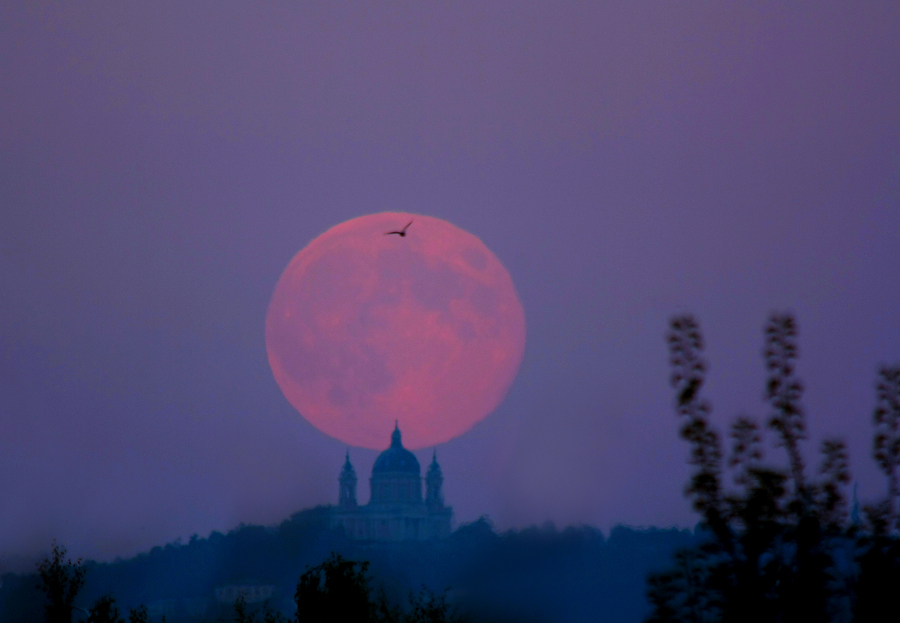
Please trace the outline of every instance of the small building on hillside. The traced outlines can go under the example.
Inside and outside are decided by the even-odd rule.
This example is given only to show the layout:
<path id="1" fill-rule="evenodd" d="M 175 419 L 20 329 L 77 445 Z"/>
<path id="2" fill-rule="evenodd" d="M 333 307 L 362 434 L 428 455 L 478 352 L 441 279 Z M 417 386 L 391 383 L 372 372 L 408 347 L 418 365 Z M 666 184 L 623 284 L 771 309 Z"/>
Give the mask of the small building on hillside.
<path id="1" fill-rule="evenodd" d="M 403 447 L 399 427 L 395 425 L 390 446 L 378 456 L 373 466 L 370 481 L 370 502 L 365 505 L 358 505 L 356 498 L 357 477 L 348 453 L 339 477 L 339 502 L 332 514 L 332 526 L 341 526 L 352 539 L 382 541 L 429 540 L 444 538 L 450 534 L 452 514 L 452 508 L 444 505 L 442 490 L 443 478 L 435 453 L 425 478 L 425 494 L 423 499 L 421 472 L 419 462 L 413 453 Z"/>

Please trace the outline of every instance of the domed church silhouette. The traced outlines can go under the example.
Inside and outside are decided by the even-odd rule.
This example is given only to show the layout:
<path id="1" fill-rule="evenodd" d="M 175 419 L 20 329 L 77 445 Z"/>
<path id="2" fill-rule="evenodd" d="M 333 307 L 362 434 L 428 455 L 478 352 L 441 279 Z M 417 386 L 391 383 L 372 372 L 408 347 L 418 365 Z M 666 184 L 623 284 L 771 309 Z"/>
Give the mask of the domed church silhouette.
<path id="1" fill-rule="evenodd" d="M 400 427 L 395 423 L 390 446 L 380 454 L 373 465 L 370 486 L 371 493 L 369 503 L 363 506 L 358 505 L 356 499 L 357 476 L 349 458 L 349 450 L 339 477 L 339 503 L 332 511 L 332 527 L 342 527 L 350 538 L 362 540 L 391 541 L 439 539 L 450 535 L 452 508 L 444 505 L 442 492 L 443 476 L 434 454 L 425 479 L 426 492 L 423 500 L 420 464 L 414 454 L 402 446 Z"/>

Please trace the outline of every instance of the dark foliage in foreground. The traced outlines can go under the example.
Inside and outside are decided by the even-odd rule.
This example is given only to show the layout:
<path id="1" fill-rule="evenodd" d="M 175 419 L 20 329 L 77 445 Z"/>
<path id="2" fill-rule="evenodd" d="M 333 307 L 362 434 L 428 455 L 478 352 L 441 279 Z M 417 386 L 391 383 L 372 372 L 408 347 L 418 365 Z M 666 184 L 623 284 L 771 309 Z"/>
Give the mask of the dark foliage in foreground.
<path id="1" fill-rule="evenodd" d="M 690 445 L 690 463 L 695 467 L 685 491 L 702 518 L 707 535 L 704 542 L 676 553 L 671 569 L 648 576 L 647 594 L 653 608 L 647 623 L 797 621 L 814 623 L 834 621 L 880 621 L 896 607 L 890 596 L 900 581 L 900 542 L 897 538 L 898 467 L 900 463 L 900 368 L 883 368 L 879 371 L 873 456 L 889 481 L 886 500 L 866 509 L 866 522 L 848 521 L 845 488 L 850 479 L 846 447 L 839 438 L 822 441 L 820 466 L 814 479 L 807 476 L 800 442 L 806 437 L 805 413 L 801 402 L 803 387 L 794 370 L 797 353 L 795 320 L 789 315 L 771 315 L 765 330 L 764 358 L 768 376 L 764 394 L 771 408 L 766 426 L 786 455 L 786 467 L 763 463 L 763 431 L 753 418 L 740 415 L 731 427 L 727 466 L 737 489 L 725 490 L 722 441 L 709 422 L 710 406 L 700 395 L 706 372 L 701 331 L 691 315 L 674 318 L 668 338 L 676 410 L 683 423 L 679 433 Z"/>
<path id="2" fill-rule="evenodd" d="M 238 623 L 327 623 L 338 621 L 357 623 L 464 623 L 464 619 L 448 602 L 445 594 L 437 595 L 424 588 L 417 594 L 410 594 L 407 610 L 390 604 L 383 590 L 376 595 L 371 587 L 372 581 L 367 572 L 368 563 L 346 560 L 338 554 L 333 554 L 322 563 L 308 569 L 300 576 L 295 593 L 296 613 L 291 619 L 273 609 L 266 602 L 261 610 L 251 611 L 242 595 L 234 603 L 233 622 Z M 101 596 L 88 611 L 72 605 L 84 582 L 85 568 L 81 561 L 73 562 L 65 558 L 66 549 L 54 543 L 53 552 L 40 564 L 41 588 L 47 595 L 46 618 L 47 623 L 71 622 L 74 610 L 81 610 L 86 617 L 86 623 L 126 623 L 122 617 L 115 599 L 110 595 Z M 149 623 L 147 607 L 141 606 L 130 611 L 128 623 Z"/>
<path id="3" fill-rule="evenodd" d="M 113 597 L 107 594 L 99 597 L 91 608 L 86 610 L 75 605 L 75 600 L 85 583 L 86 567 L 81 559 L 74 561 L 66 557 L 67 549 L 54 541 L 51 554 L 42 560 L 38 567 L 38 574 L 41 581 L 36 587 L 47 597 L 44 606 L 46 623 L 71 623 L 76 612 L 80 612 L 87 616 L 86 623 L 125 623 Z M 129 623 L 148 623 L 146 608 L 139 608 L 131 611 L 129 617 Z"/>
<path id="4" fill-rule="evenodd" d="M 131 559 L 109 563 L 83 563 L 85 585 L 73 600 L 74 622 L 81 622 L 104 595 L 114 595 L 119 613 L 131 623 L 159 622 L 164 610 L 167 623 L 229 622 L 282 623 L 295 619 L 298 578 L 306 571 L 319 567 L 334 552 L 346 561 L 366 561 L 372 601 L 382 608 L 383 621 L 390 617 L 415 616 L 414 621 L 431 621 L 446 606 L 476 622 L 559 622 L 638 623 L 648 610 L 643 584 L 649 570 L 662 567 L 675 551 L 696 542 L 690 530 L 614 527 L 607 535 L 587 526 L 557 529 L 550 524 L 497 534 L 486 518 L 462 526 L 444 541 L 376 544 L 348 540 L 341 532 L 329 528 L 326 507 L 306 510 L 275 527 L 243 526 L 231 532 L 160 547 Z M 6 574 L 0 592 L 0 619 L 5 623 L 32 623 L 44 620 L 40 577 Z M 216 602 L 216 587 L 254 582 L 276 587 L 267 604 L 261 602 L 226 605 Z M 200 600 L 203 604 L 202 613 L 186 607 Z"/>
<path id="5" fill-rule="evenodd" d="M 324 623 L 335 620 L 367 622 L 376 620 L 377 610 L 372 600 L 370 580 L 367 574 L 368 563 L 345 560 L 337 554 L 332 554 L 329 559 L 317 566 L 309 569 L 300 577 L 295 594 L 298 621 L 302 623 Z"/>
<path id="6" fill-rule="evenodd" d="M 361 623 L 462 623 L 467 619 L 458 614 L 448 602 L 444 594 L 435 594 L 425 589 L 416 594 L 410 594 L 409 607 L 405 612 L 399 606 L 391 605 L 383 590 L 376 595 L 371 586 L 372 581 L 367 572 L 368 563 L 347 560 L 333 553 L 326 561 L 309 569 L 300 577 L 295 595 L 297 623 L 328 623 L 332 621 L 351 621 Z"/>
<path id="7" fill-rule="evenodd" d="M 73 561 L 66 557 L 67 549 L 54 541 L 51 554 L 42 561 L 38 567 L 38 574 L 42 582 L 36 586 L 45 594 L 46 600 L 44 607 L 47 623 L 70 623 L 72 616 L 73 601 L 84 585 L 85 573 L 84 565 L 80 559 Z"/>

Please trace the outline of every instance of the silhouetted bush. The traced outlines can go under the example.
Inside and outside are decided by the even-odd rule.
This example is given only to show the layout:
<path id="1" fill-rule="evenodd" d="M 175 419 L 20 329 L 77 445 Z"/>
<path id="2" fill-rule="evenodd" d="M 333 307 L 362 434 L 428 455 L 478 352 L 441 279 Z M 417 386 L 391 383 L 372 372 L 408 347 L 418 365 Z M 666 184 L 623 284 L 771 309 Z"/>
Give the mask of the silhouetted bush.
<path id="1" fill-rule="evenodd" d="M 347 560 L 337 554 L 333 553 L 326 561 L 309 569 L 300 577 L 295 596 L 297 608 L 296 619 L 298 623 L 325 623 L 335 621 L 344 621 L 358 623 L 454 623 L 463 621 L 454 611 L 443 594 L 437 595 L 426 589 L 410 595 L 409 611 L 403 613 L 399 607 L 390 605 L 383 591 L 374 596 L 368 572 L 368 563 Z"/>
<path id="2" fill-rule="evenodd" d="M 690 445 L 690 463 L 695 466 L 685 491 L 702 518 L 702 527 L 708 534 L 701 544 L 677 552 L 673 568 L 648 576 L 647 595 L 653 610 L 645 620 L 651 623 L 717 621 L 730 622 L 787 621 L 809 622 L 882 620 L 890 606 L 888 586 L 897 586 L 900 581 L 895 503 L 898 494 L 897 469 L 900 464 L 900 369 L 884 368 L 880 371 L 875 418 L 874 456 L 889 480 L 886 500 L 867 509 L 867 525 L 859 526 L 848 523 L 845 488 L 850 479 L 846 447 L 839 438 L 822 441 L 821 463 L 815 478 L 807 477 L 800 442 L 806 438 L 806 419 L 801 400 L 804 389 L 793 368 L 797 357 L 796 324 L 792 316 L 773 314 L 766 324 L 764 358 L 768 376 L 764 391 L 771 410 L 766 424 L 788 459 L 785 467 L 763 463 L 763 431 L 751 417 L 739 416 L 730 429 L 731 450 L 726 463 L 736 488 L 725 490 L 722 443 L 709 421 L 710 405 L 701 395 L 707 369 L 699 326 L 691 315 L 673 318 L 668 337 L 676 411 L 683 422 L 679 433 Z"/>
<path id="3" fill-rule="evenodd" d="M 54 541 L 52 545 L 51 554 L 40 562 L 38 569 L 41 583 L 38 587 L 42 590 L 46 597 L 45 610 L 47 623 L 71 623 L 72 619 L 73 602 L 84 585 L 85 567 L 81 559 L 74 561 L 66 557 L 67 551 L 65 547 Z"/>
<path id="4" fill-rule="evenodd" d="M 125 621 L 121 616 L 114 598 L 110 595 L 104 595 L 97 600 L 92 607 L 89 612 L 87 623 L 125 623 Z"/>

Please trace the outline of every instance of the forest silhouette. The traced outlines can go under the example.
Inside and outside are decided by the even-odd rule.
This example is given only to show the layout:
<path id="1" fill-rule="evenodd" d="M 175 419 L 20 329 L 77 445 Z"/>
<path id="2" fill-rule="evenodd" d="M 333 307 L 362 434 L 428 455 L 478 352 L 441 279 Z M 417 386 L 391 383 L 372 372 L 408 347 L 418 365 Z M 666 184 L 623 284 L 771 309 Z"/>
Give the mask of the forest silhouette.
<path id="1" fill-rule="evenodd" d="M 166 545 L 128 560 L 102 564 L 71 560 L 57 542 L 32 575 L 6 574 L 0 594 L 0 612 L 4 621 L 123 623 L 226 621 L 264 623 L 344 621 L 395 623 L 510 621 L 644 621 L 648 623 L 885 621 L 897 616 L 891 593 L 900 583 L 900 483 L 900 366 L 882 366 L 877 372 L 871 453 L 887 482 L 885 498 L 851 510 L 846 491 L 851 480 L 846 447 L 841 439 L 826 439 L 820 444 L 818 468 L 810 475 L 803 446 L 808 434 L 802 384 L 795 371 L 798 352 L 796 321 L 790 314 L 772 314 L 764 330 L 765 395 L 770 409 L 764 424 L 740 414 L 729 428 L 727 453 L 721 436 L 710 423 L 711 408 L 703 393 L 708 367 L 699 323 L 690 315 L 673 318 L 667 335 L 675 409 L 693 468 L 684 492 L 701 518 L 695 530 L 614 528 L 607 538 L 589 526 L 558 531 L 552 525 L 496 534 L 487 518 L 462 526 L 444 541 L 380 545 L 355 542 L 329 524 L 329 507 L 301 511 L 277 527 L 241 526 L 228 534 Z M 216 587 L 230 582 L 241 585 L 269 583 L 275 597 L 251 603 L 243 593 L 223 606 L 190 610 L 191 596 L 213 594 Z M 767 460 L 767 438 L 780 461 Z M 169 608 L 161 617 L 153 605 L 164 602 Z"/>

